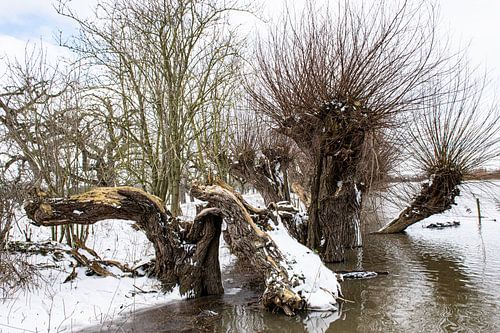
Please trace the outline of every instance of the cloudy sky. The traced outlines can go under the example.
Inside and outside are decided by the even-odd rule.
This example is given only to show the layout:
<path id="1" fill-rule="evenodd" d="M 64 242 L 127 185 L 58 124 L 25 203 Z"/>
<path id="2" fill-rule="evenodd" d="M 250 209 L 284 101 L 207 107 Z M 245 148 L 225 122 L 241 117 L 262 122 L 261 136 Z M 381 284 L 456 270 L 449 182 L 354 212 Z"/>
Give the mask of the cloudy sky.
<path id="1" fill-rule="evenodd" d="M 440 7 L 441 21 L 441 30 L 450 35 L 453 42 L 458 45 L 470 45 L 469 54 L 474 64 L 486 66 L 493 81 L 500 81 L 500 0 L 435 0 Z M 55 0 L 0 0 L 0 58 L 22 56 L 27 42 L 38 42 L 42 40 L 48 50 L 48 53 L 57 54 L 64 52 L 56 47 L 55 37 L 61 29 L 67 36 L 75 27 L 67 20 L 57 15 L 54 9 Z M 261 0 L 264 7 L 264 12 L 275 14 L 282 12 L 281 8 L 285 2 L 299 7 L 307 0 Z M 78 13 L 85 15 L 90 14 L 90 4 L 97 0 L 69 0 Z M 326 0 L 314 0 L 318 2 Z"/>
<path id="2" fill-rule="evenodd" d="M 459 40 L 464 44 L 471 43 L 470 52 L 476 62 L 487 62 L 488 66 L 500 71 L 500 0 L 436 0 L 441 9 L 441 28 L 448 31 L 454 40 Z M 0 0 L 0 54 L 16 54 L 19 50 L 23 50 L 27 40 L 37 41 L 41 38 L 47 43 L 54 43 L 54 36 L 60 29 L 66 32 L 72 29 L 70 22 L 57 15 L 54 9 L 55 0 Z M 267 1 L 263 0 L 264 7 L 271 13 L 278 13 L 282 4 L 286 2 L 300 5 L 306 0 L 273 0 Z M 96 1 L 82 0 L 71 0 L 71 5 L 80 13 L 90 13 L 90 4 Z"/>

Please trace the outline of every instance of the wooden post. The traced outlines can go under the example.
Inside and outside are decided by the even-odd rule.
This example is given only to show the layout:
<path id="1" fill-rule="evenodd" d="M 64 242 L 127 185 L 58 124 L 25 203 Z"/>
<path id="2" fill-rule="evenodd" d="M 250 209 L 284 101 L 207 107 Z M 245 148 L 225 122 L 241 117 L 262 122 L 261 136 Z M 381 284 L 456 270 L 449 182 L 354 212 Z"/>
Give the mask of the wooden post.
<path id="1" fill-rule="evenodd" d="M 479 198 L 476 197 L 476 201 L 478 216 L 478 222 L 480 226 L 481 224 L 481 216 L 480 203 Z"/>

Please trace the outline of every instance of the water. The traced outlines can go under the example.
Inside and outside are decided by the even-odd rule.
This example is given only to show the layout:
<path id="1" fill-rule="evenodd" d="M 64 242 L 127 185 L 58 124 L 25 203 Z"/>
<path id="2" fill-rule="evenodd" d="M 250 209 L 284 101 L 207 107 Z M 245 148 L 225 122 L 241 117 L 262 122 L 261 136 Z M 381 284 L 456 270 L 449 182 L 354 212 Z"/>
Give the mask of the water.
<path id="1" fill-rule="evenodd" d="M 390 273 L 366 280 L 349 280 L 342 283 L 344 298 L 350 301 L 342 304 L 340 313 L 311 313 L 292 318 L 263 311 L 258 305 L 258 294 L 243 283 L 249 278 L 240 272 L 228 272 L 224 277 L 227 295 L 173 303 L 137 313 L 134 318 L 118 319 L 115 323 L 85 331 L 150 332 L 397 332 L 500 332 L 500 222 L 489 220 L 483 222 L 480 228 L 472 219 L 459 226 L 440 230 L 426 229 L 418 225 L 411 227 L 405 235 L 366 235 L 364 248 L 349 253 L 348 263 L 332 265 L 333 270 L 362 270 L 385 271 Z M 212 318 L 206 310 L 214 311 L 218 314 Z"/>
<path id="2" fill-rule="evenodd" d="M 367 237 L 364 249 L 352 254 L 355 258 L 352 265 L 344 265 L 345 269 L 353 269 L 362 268 L 367 270 L 390 271 L 389 275 L 361 281 L 345 281 L 342 286 L 345 297 L 354 301 L 343 305 L 341 318 L 330 325 L 327 332 L 500 332 L 500 267 L 500 236 L 500 223 L 486 220 L 479 229 L 477 224 L 469 222 L 458 227 L 439 230 L 424 229 L 419 226 L 412 227 L 406 235 L 372 235 Z M 342 269 L 342 265 L 337 265 L 333 268 Z"/>
<path id="3" fill-rule="evenodd" d="M 475 208 L 475 199 L 466 197 L 459 207 L 463 208 L 458 216 L 462 225 L 440 230 L 422 228 L 421 223 L 410 227 L 405 235 L 364 235 L 364 247 L 350 252 L 346 263 L 330 266 L 335 271 L 355 270 L 386 271 L 390 274 L 366 280 L 349 280 L 342 283 L 344 297 L 347 301 L 342 303 L 340 311 L 335 313 L 309 313 L 294 317 L 272 314 L 259 307 L 259 294 L 252 282 L 252 271 L 232 270 L 223 274 L 224 285 L 227 293 L 220 297 L 211 297 L 171 303 L 158 307 L 141 311 L 128 318 L 118 318 L 112 323 L 84 330 L 84 332 L 106 331 L 117 332 L 309 332 L 344 332 L 348 333 L 387 332 L 500 332 L 500 218 L 497 222 L 492 217 L 497 217 L 499 210 L 494 204 L 482 215 L 492 215 L 479 225 L 471 210 Z M 207 310 L 217 312 L 213 317 Z"/>

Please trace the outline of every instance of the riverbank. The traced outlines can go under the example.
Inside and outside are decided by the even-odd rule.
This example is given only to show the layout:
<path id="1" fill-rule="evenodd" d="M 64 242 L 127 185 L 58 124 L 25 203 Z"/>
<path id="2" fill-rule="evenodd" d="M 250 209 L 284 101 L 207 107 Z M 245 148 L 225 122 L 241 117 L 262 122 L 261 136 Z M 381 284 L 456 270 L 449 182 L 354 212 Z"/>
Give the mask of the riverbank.
<path id="1" fill-rule="evenodd" d="M 500 274 L 500 260 L 496 254 L 500 251 L 499 181 L 486 185 L 481 182 L 468 182 L 459 199 L 457 207 L 446 213 L 431 218 L 409 228 L 405 235 L 365 235 L 364 247 L 350 253 L 347 263 L 330 266 L 334 271 L 351 270 L 389 271 L 389 275 L 367 280 L 351 280 L 342 283 L 344 297 L 351 302 L 344 302 L 339 312 L 314 312 L 291 318 L 266 312 L 258 306 L 258 288 L 251 279 L 251 271 L 234 269 L 235 259 L 221 246 L 221 263 L 226 294 L 221 297 L 214 297 L 183 301 L 178 293 L 163 294 L 159 291 L 155 280 L 142 277 L 105 278 L 85 275 L 83 270 L 73 282 L 62 283 L 71 272 L 70 259 L 55 260 L 51 255 L 29 255 L 31 263 L 45 263 L 48 268 L 40 270 L 39 286 L 28 291 L 19 291 L 0 302 L 0 332 L 31 332 L 35 331 L 68 332 L 124 331 L 129 332 L 207 332 L 326 332 L 330 331 L 355 332 L 409 332 L 430 331 L 434 332 L 467 331 L 500 332 L 500 323 L 495 314 L 500 306 L 500 283 L 497 278 Z M 113 259 L 135 265 L 152 256 L 154 252 L 144 235 L 132 229 L 130 223 L 109 221 L 95 225 L 87 244 L 105 258 Z M 460 226 L 438 230 L 423 228 L 427 223 L 460 220 Z M 29 227 L 33 241 L 42 241 L 50 237 L 48 228 Z M 387 205 L 383 218 L 387 219 L 397 214 L 399 207 Z M 476 198 L 480 199 L 482 222 L 478 224 Z M 20 225 L 14 236 L 22 240 L 24 229 Z"/>

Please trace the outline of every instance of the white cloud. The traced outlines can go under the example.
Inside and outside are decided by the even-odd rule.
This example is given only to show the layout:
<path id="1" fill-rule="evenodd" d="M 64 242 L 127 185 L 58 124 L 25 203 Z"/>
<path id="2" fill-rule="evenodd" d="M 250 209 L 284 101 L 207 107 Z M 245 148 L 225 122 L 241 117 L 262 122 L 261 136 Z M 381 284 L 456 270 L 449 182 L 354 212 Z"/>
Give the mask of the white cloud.
<path id="1" fill-rule="evenodd" d="M 69 56 L 70 52 L 66 49 L 56 45 L 55 36 L 61 29 L 65 35 L 69 35 L 74 31 L 76 24 L 70 20 L 58 14 L 53 6 L 58 2 L 55 0 L 0 0 L 0 77 L 5 73 L 6 67 L 6 63 L 15 59 L 22 61 L 24 59 L 26 48 L 31 49 L 37 45 L 41 45 L 46 55 L 47 61 L 54 62 L 59 58 L 65 56 Z M 92 13 L 91 6 L 95 4 L 97 0 L 71 0 L 67 3 L 73 11 L 79 15 L 86 17 Z"/>
<path id="2" fill-rule="evenodd" d="M 9 62 L 14 63 L 16 60 L 21 63 L 25 61 L 25 56 L 34 50 L 37 52 L 37 49 L 41 46 L 46 57 L 47 62 L 54 65 L 60 59 L 64 57 L 70 57 L 71 54 L 69 50 L 65 48 L 43 40 L 31 40 L 29 41 L 7 35 L 0 34 L 0 45 L 2 45 L 2 49 L 0 51 L 0 83 L 4 77 Z"/>
<path id="3" fill-rule="evenodd" d="M 23 22 L 28 17 L 43 17 L 48 21 L 57 22 L 63 20 L 56 12 L 55 7 L 59 1 L 55 0 L 0 0 L 0 20 L 5 24 L 18 24 Z M 71 0 L 66 3 L 79 15 L 86 16 L 90 15 L 92 12 L 91 8 L 96 4 L 97 0 Z"/>

